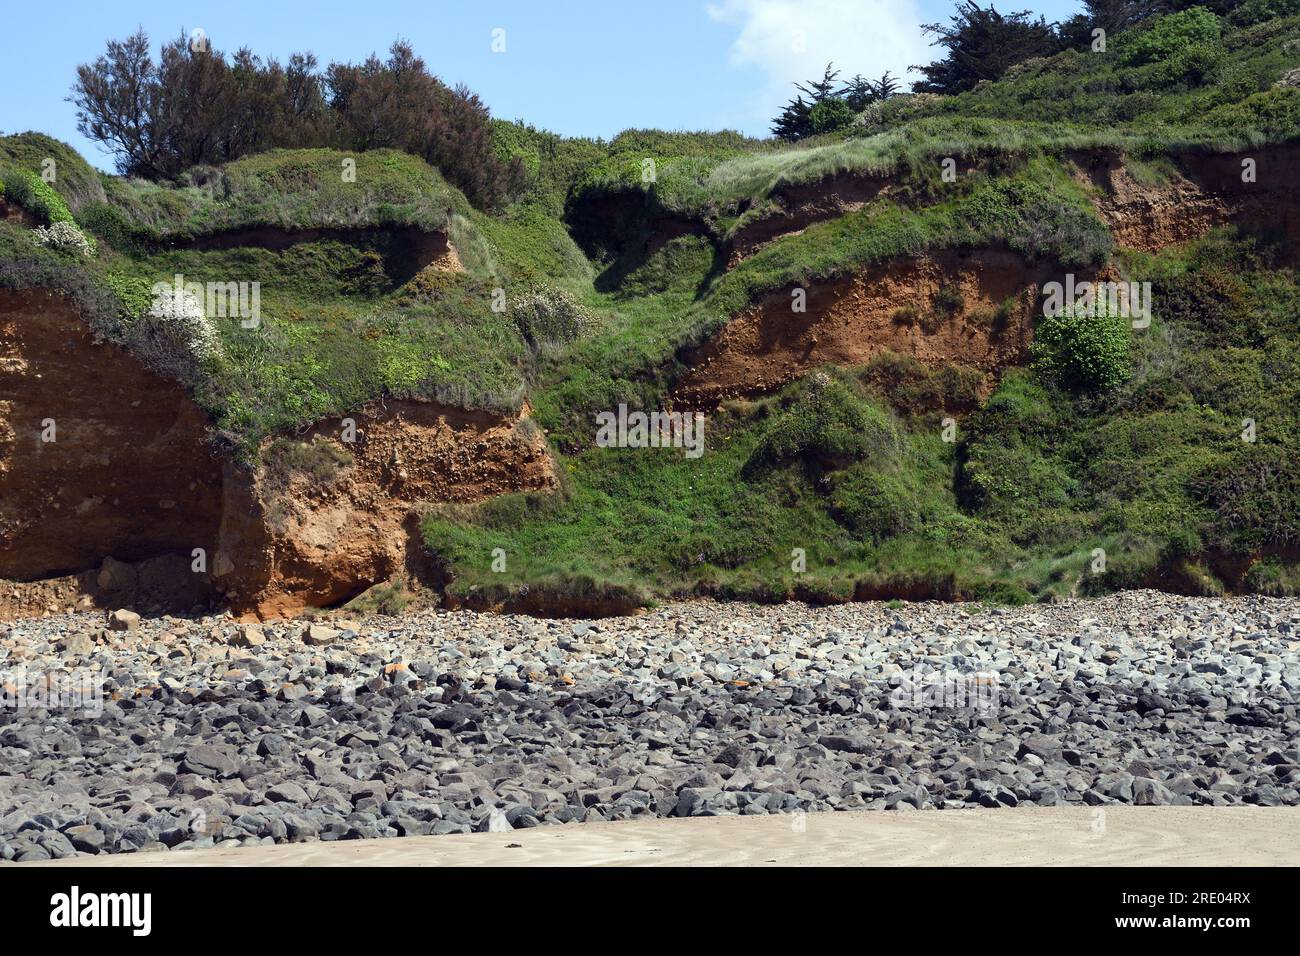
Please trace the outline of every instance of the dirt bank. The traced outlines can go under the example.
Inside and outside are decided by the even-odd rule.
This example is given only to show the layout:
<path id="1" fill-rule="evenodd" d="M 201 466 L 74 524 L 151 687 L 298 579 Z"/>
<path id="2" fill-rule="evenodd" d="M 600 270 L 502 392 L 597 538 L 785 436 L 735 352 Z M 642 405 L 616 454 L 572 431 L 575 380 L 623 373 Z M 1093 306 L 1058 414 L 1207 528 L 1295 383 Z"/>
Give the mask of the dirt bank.
<path id="1" fill-rule="evenodd" d="M 95 342 L 73 305 L 60 294 L 31 289 L 20 293 L 0 291 L 0 617 L 48 613 L 73 607 L 103 606 L 180 611 L 222 602 L 259 617 L 336 604 L 397 573 L 419 574 L 423 557 L 416 526 L 420 504 L 435 501 L 472 501 L 509 491 L 551 488 L 556 480 L 544 438 L 526 416 L 475 412 L 415 401 L 380 403 L 345 419 L 320 422 L 302 436 L 267 443 L 259 468 L 252 472 L 221 456 L 209 443 L 209 421 L 184 390 L 152 373 L 116 345 Z"/>
<path id="2" fill-rule="evenodd" d="M 929 365 L 959 363 L 983 369 L 992 377 L 998 369 L 1024 361 L 1032 338 L 1033 312 L 1042 283 L 1061 275 L 1052 265 L 1028 263 L 1013 252 L 989 249 L 969 251 L 948 251 L 899 259 L 808 287 L 805 312 L 793 311 L 793 288 L 766 295 L 729 322 L 713 339 L 686 357 L 689 369 L 676 390 L 674 402 L 689 407 L 706 407 L 724 399 L 769 393 L 809 370 L 826 363 L 857 366 L 886 351 L 913 356 Z"/>
<path id="3" fill-rule="evenodd" d="M 0 577 L 28 581 L 98 568 L 107 555 L 130 563 L 191 550 L 213 541 L 221 519 L 222 467 L 207 441 L 207 419 L 182 388 L 149 372 L 119 346 L 95 341 L 73 306 L 60 295 L 39 291 L 0 291 Z"/>
<path id="4" fill-rule="evenodd" d="M 1071 158 L 1079 178 L 1094 188 L 1094 204 L 1120 246 L 1153 252 L 1198 238 L 1212 229 L 1234 223 L 1247 232 L 1271 238 L 1284 238 L 1293 248 L 1300 240 L 1300 146 L 1285 146 L 1238 154 L 1186 154 L 1146 175 L 1157 179 L 1140 182 L 1124 157 L 1113 153 L 1077 154 Z"/>
<path id="5" fill-rule="evenodd" d="M 421 504 L 429 502 L 470 502 L 512 491 L 548 489 L 556 483 L 553 463 L 541 434 L 527 418 L 527 409 L 513 417 L 426 403 L 389 401 L 345 419 L 320 422 L 300 438 L 273 443 L 264 451 L 264 464 L 255 475 L 228 475 L 218 550 L 216 577 L 235 611 L 260 617 L 289 617 L 305 608 L 335 605 L 399 573 L 422 580 L 430 573 L 417 531 Z"/>

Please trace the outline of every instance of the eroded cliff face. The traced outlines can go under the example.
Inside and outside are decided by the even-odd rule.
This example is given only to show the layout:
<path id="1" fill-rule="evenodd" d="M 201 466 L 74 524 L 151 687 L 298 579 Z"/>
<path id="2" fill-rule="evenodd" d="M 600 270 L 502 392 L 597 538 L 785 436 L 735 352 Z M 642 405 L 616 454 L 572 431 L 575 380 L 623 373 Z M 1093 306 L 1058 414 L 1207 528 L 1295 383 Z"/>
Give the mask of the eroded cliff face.
<path id="1" fill-rule="evenodd" d="M 240 613 L 272 617 L 338 603 L 398 573 L 420 574 L 423 557 L 416 526 L 422 502 L 472 501 L 509 491 L 553 488 L 556 476 L 544 439 L 525 417 L 475 412 L 416 402 L 389 402 L 340 420 L 322 422 L 297 439 L 268 443 L 261 466 L 250 473 L 209 445 L 209 421 L 184 390 L 156 376 L 117 346 L 95 342 L 73 305 L 58 293 L 0 291 L 0 617 L 51 612 L 79 606 L 136 606 L 146 610 L 187 611 L 196 606 L 228 605 Z"/>
<path id="2" fill-rule="evenodd" d="M 223 467 L 206 441 L 207 419 L 183 389 L 154 375 L 116 345 L 96 342 L 72 305 L 60 295 L 37 291 L 0 291 L 0 578 L 23 580 L 54 577 L 97 567 L 106 555 L 130 562 L 189 552 L 213 541 L 220 523 Z"/>
<path id="3" fill-rule="evenodd" d="M 513 491 L 552 489 L 556 483 L 553 462 L 541 433 L 527 419 L 527 409 L 515 417 L 468 411 L 429 403 L 389 401 L 343 420 L 322 421 L 296 441 L 269 449 L 264 466 L 254 475 L 228 474 L 215 576 L 235 611 L 260 617 L 292 616 L 306 607 L 335 605 L 397 575 L 421 579 L 429 572 L 417 529 L 422 505 L 429 502 L 470 502 Z"/>
<path id="4" fill-rule="evenodd" d="M 912 356 L 930 365 L 959 363 L 985 370 L 990 378 L 1003 367 L 1024 362 L 1032 337 L 1034 311 L 1042 282 L 1060 278 L 1059 270 L 1046 264 L 1031 265 L 1012 252 L 992 250 L 950 251 L 895 260 L 807 288 L 804 312 L 794 310 L 794 288 L 763 296 L 685 360 L 690 367 L 677 389 L 673 400 L 688 407 L 703 407 L 727 399 L 768 393 L 823 364 L 858 365 L 887 351 Z"/>
<path id="5" fill-rule="evenodd" d="M 1073 160 L 1079 178 L 1095 187 L 1094 204 L 1119 246 L 1154 252 L 1200 237 L 1212 229 L 1234 223 L 1250 233 L 1271 233 L 1286 240 L 1294 252 L 1300 237 L 1300 146 L 1292 145 L 1239 154 L 1188 154 L 1178 158 L 1158 184 L 1141 184 L 1117 154 L 1076 155 Z"/>
<path id="6" fill-rule="evenodd" d="M 1004 249 L 942 251 L 897 259 L 806 287 L 806 312 L 792 309 L 792 287 L 762 297 L 684 358 L 688 368 L 674 393 L 676 404 L 701 409 L 725 399 L 767 394 L 821 364 L 861 364 L 886 351 L 913 356 L 931 366 L 959 363 L 986 370 L 986 389 L 991 389 L 1001 368 L 1026 360 L 1043 282 L 1064 280 L 1066 271 L 1076 271 L 1078 279 L 1121 279 L 1110 269 L 1097 274 L 1031 261 Z M 1186 154 L 1159 171 L 1159 184 L 1140 184 L 1118 153 L 1080 153 L 1070 158 L 1077 178 L 1090 188 L 1093 204 L 1119 246 L 1153 252 L 1199 238 L 1216 227 L 1234 224 L 1248 232 L 1285 240 L 1294 261 L 1300 248 L 1300 146 L 1284 146 L 1240 154 Z M 852 210 L 889 191 L 889 180 L 875 173 L 842 173 L 778 192 L 771 212 L 736 231 L 729 263 L 731 267 L 767 242 Z"/>
<path id="7" fill-rule="evenodd" d="M 239 467 L 209 444 L 210 423 L 184 390 L 152 374 L 116 345 L 95 342 L 71 304 L 55 293 L 0 291 L 0 618 L 95 605 L 177 611 L 218 604 L 252 616 L 284 616 L 339 603 L 393 576 L 422 577 L 429 571 L 416 527 L 427 502 L 473 501 L 512 491 L 553 489 L 558 479 L 544 439 L 527 417 L 473 412 L 426 403 L 388 401 L 267 445 L 255 472 Z M 803 312 L 795 310 L 790 288 L 760 298 L 689 355 L 673 399 L 676 406 L 710 409 L 724 399 L 769 393 L 821 364 L 859 365 L 886 351 L 912 356 L 929 365 L 959 364 L 983 369 L 990 389 L 1003 368 L 1026 361 L 1043 283 L 1063 280 L 1062 266 L 1028 261 L 1005 249 L 939 251 L 882 263 L 806 288 Z M 1119 245 L 1155 252 L 1229 223 L 1287 238 L 1293 255 L 1300 237 L 1300 145 L 1245 155 L 1181 157 L 1156 185 L 1142 185 L 1118 157 L 1092 153 L 1072 160 Z M 889 185 L 871 174 L 842 174 L 817 184 L 792 187 L 732 238 L 731 264 L 773 239 L 865 204 Z M 667 236 L 705 232 L 701 224 L 655 219 L 651 212 L 611 205 L 582 220 L 588 230 L 612 229 L 610 244 L 635 259 Z M 459 261 L 444 236 L 424 236 L 407 251 L 401 273 L 423 268 L 458 269 Z M 205 242 L 286 247 L 311 235 L 255 231 Z M 544 610 L 549 598 L 538 592 L 520 610 Z M 1255 160 L 1254 177 L 1243 177 L 1243 159 Z M 0 204 L 0 216 L 22 215 Z"/>

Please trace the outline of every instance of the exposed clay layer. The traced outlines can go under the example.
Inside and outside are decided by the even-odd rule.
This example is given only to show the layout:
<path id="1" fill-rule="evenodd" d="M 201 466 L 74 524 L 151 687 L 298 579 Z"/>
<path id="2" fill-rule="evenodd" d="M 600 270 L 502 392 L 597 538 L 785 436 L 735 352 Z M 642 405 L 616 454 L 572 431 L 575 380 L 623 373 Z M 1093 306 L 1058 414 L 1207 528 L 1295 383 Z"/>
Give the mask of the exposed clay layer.
<path id="1" fill-rule="evenodd" d="M 30 580 L 97 568 L 106 555 L 130 562 L 212 546 L 220 520 L 222 469 L 206 442 L 208 420 L 183 389 L 151 373 L 115 344 L 96 343 L 73 305 L 60 295 L 46 292 L 0 290 L 0 577 Z"/>
<path id="2" fill-rule="evenodd" d="M 738 228 L 732 237 L 729 265 L 733 266 L 750 255 L 760 246 L 780 236 L 798 232 L 817 222 L 831 219 L 861 208 L 889 188 L 889 178 L 886 174 L 864 171 L 843 171 L 813 183 L 785 185 L 774 191 L 771 198 L 777 206 L 771 212 Z"/>
<path id="3" fill-rule="evenodd" d="M 273 463 L 254 476 L 233 476 L 228 480 L 216 573 L 234 608 L 261 617 L 290 616 L 306 607 L 335 605 L 396 574 L 422 576 L 426 571 L 417 527 L 420 505 L 426 502 L 470 502 L 507 492 L 553 488 L 557 479 L 542 435 L 523 416 L 507 417 L 428 403 L 390 402 L 354 416 L 355 442 L 345 441 L 347 426 L 340 420 L 319 423 L 300 439 L 316 459 L 341 463 L 317 473 L 306 471 L 277 472 Z"/>
<path id="4" fill-rule="evenodd" d="M 0 220 L 32 227 L 38 224 L 37 219 L 21 207 L 10 203 L 0 196 Z"/>
<path id="5" fill-rule="evenodd" d="M 1185 154 L 1177 159 L 1177 174 L 1160 186 L 1144 186 L 1132 178 L 1122 155 L 1112 152 L 1075 153 L 1071 158 L 1081 177 L 1101 190 L 1094 203 L 1119 245 L 1152 252 L 1202 236 L 1210 229 L 1236 222 L 1249 231 L 1278 230 L 1294 241 L 1300 240 L 1300 146 L 1291 145 L 1238 154 Z M 810 183 L 782 186 L 772 193 L 773 210 L 737 229 L 731 240 L 729 263 L 732 267 L 768 242 L 860 208 L 890 190 L 891 174 L 849 169 Z M 1247 159 L 1255 160 L 1254 182 L 1244 182 L 1242 162 Z"/>
<path id="6" fill-rule="evenodd" d="M 715 337 L 686 358 L 691 367 L 678 386 L 674 401 L 688 407 L 707 407 L 725 399 L 769 393 L 810 370 L 824 364 L 858 365 L 886 351 L 913 356 L 930 365 L 961 363 L 990 373 L 1024 360 L 1032 337 L 1033 311 L 1042 283 L 1061 276 L 1051 265 L 1027 263 L 1016 254 L 993 249 L 966 252 L 948 251 L 896 260 L 807 288 L 805 312 L 793 312 L 791 288 L 769 294 L 730 321 Z"/>
<path id="7" fill-rule="evenodd" d="M 1138 184 L 1118 154 L 1090 154 L 1073 157 L 1080 176 L 1100 190 L 1093 202 L 1120 246 L 1153 252 L 1198 238 L 1214 228 L 1234 223 L 1249 232 L 1271 232 L 1285 236 L 1293 247 L 1300 242 L 1300 146 L 1291 145 L 1241 154 L 1187 154 L 1178 159 L 1176 172 L 1160 186 Z M 1253 182 L 1244 180 L 1243 160 L 1254 160 Z"/>

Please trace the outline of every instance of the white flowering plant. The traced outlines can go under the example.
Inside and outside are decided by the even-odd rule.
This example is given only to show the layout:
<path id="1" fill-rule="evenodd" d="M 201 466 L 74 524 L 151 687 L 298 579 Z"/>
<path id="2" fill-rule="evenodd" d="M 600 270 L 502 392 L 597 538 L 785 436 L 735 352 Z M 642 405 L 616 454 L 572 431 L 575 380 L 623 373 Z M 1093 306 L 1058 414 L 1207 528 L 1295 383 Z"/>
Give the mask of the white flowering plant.
<path id="1" fill-rule="evenodd" d="M 206 315 L 201 301 L 198 296 L 188 289 L 169 288 L 157 290 L 147 315 L 151 326 L 197 361 L 204 362 L 222 355 L 220 338 Z"/>
<path id="2" fill-rule="evenodd" d="M 93 238 L 86 236 L 77 226 L 70 222 L 56 222 L 49 226 L 39 226 L 34 229 L 36 241 L 42 245 L 64 252 L 87 258 L 93 257 L 96 253 L 96 244 Z"/>

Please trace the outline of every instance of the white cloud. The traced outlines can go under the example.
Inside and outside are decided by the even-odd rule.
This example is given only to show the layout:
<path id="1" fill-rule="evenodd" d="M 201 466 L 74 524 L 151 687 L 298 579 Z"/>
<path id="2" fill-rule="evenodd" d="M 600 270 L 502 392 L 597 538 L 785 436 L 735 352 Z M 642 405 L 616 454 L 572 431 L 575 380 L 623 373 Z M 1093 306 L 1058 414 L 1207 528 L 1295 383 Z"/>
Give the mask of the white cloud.
<path id="1" fill-rule="evenodd" d="M 749 119 L 770 119 L 795 94 L 793 83 L 820 77 L 827 62 L 833 62 L 842 80 L 857 73 L 875 79 L 887 70 L 902 78 L 910 65 L 930 62 L 935 57 L 920 29 L 920 13 L 916 0 L 723 0 L 705 6 L 710 17 L 721 23 L 739 25 L 739 32 L 729 51 L 732 67 L 756 67 L 766 75 L 766 84 L 754 93 L 747 110 Z"/>

